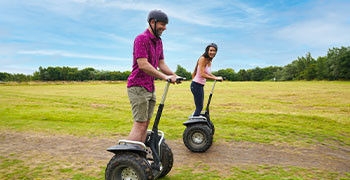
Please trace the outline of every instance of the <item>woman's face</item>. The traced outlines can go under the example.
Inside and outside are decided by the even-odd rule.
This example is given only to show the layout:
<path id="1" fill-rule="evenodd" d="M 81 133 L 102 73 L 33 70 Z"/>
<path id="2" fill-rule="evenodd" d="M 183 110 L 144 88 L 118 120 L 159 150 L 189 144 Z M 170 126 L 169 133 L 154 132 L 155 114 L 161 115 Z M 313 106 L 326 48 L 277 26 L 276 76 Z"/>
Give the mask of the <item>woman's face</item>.
<path id="1" fill-rule="evenodd" d="M 209 47 L 209 49 L 208 54 L 210 58 L 214 58 L 216 54 L 217 50 L 216 52 L 216 48 L 212 47 Z"/>

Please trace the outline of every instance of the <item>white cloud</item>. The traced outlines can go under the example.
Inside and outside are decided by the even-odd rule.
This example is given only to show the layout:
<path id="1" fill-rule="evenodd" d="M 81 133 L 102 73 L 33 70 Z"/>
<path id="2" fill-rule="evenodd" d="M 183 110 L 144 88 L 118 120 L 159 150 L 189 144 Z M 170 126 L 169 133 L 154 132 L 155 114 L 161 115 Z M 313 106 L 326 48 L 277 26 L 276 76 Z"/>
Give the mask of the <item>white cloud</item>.
<path id="1" fill-rule="evenodd" d="M 336 44 L 345 44 L 350 42 L 350 26 L 348 25 L 332 21 L 318 20 L 312 20 L 310 21 L 306 21 L 293 24 L 281 29 L 277 33 L 278 36 L 285 39 L 302 44 L 312 46 L 324 45 L 328 46 Z"/>
<path id="2" fill-rule="evenodd" d="M 132 61 L 131 60 L 129 65 L 122 66 L 118 65 L 107 65 L 93 64 L 79 65 L 73 66 L 79 68 L 77 69 L 82 69 L 90 67 L 92 67 L 97 70 L 110 71 L 131 71 L 131 66 Z"/>
<path id="3" fill-rule="evenodd" d="M 131 59 L 129 58 L 121 58 L 115 57 L 101 56 L 85 54 L 81 54 L 68 52 L 63 51 L 51 50 L 32 50 L 30 51 L 19 51 L 18 54 L 26 54 L 35 55 L 54 56 L 58 56 L 76 58 L 81 58 L 94 59 L 103 60 L 120 61 L 128 61 Z"/>
<path id="4" fill-rule="evenodd" d="M 286 19 L 288 20 L 284 24 L 289 23 L 275 32 L 276 37 L 288 40 L 288 41 L 296 43 L 296 45 L 305 45 L 309 47 L 327 47 L 329 48 L 333 46 L 349 45 L 350 39 L 350 23 L 349 18 L 350 12 L 348 8 L 350 4 L 349 1 L 313 1 L 308 3 L 301 8 L 296 9 L 294 8 L 288 11 Z"/>
<path id="5" fill-rule="evenodd" d="M 5 66 L 1 66 L 0 68 L 0 72 L 5 72 L 13 74 L 18 73 L 27 74 L 27 75 L 31 74 L 37 70 L 36 68 L 29 67 L 23 66 L 11 65 L 7 65 Z"/>
<path id="6" fill-rule="evenodd" d="M 180 5 L 171 4 L 171 5 L 163 3 L 163 4 L 159 3 L 155 3 L 149 2 L 145 3 L 141 2 L 117 2 L 113 2 L 104 3 L 106 7 L 113 7 L 124 10 L 132 10 L 148 12 L 151 10 L 156 9 L 160 9 L 165 12 L 166 12 L 169 17 L 172 17 L 183 21 L 188 23 L 201 25 L 204 26 L 221 27 L 227 25 L 221 24 L 216 24 L 217 20 L 216 19 L 198 12 L 194 8 L 189 10 L 189 8 L 186 8 L 181 5 L 179 6 Z"/>
<path id="7" fill-rule="evenodd" d="M 160 9 L 167 13 L 169 17 L 177 19 L 187 23 L 203 26 L 222 28 L 243 28 L 249 26 L 254 26 L 267 20 L 261 17 L 265 14 L 262 10 L 252 7 L 245 3 L 240 1 L 230 2 L 231 1 L 223 2 L 218 2 L 198 1 L 182 3 L 183 2 L 161 1 L 163 2 L 155 1 L 151 1 L 143 2 L 130 0 L 128 1 L 85 0 L 63 0 L 58 2 L 50 1 L 46 3 L 42 2 L 40 3 L 36 2 L 32 3 L 39 7 L 43 7 L 53 12 L 67 16 L 73 19 L 77 19 L 84 12 L 84 8 L 88 7 L 92 7 L 101 9 L 106 8 L 115 8 L 123 10 L 141 11 L 147 13 L 151 10 L 156 9 Z M 231 13 L 240 14 L 240 17 L 231 18 L 230 19 Z M 214 12 L 212 10 L 214 9 L 220 9 Z"/>
<path id="8" fill-rule="evenodd" d="M 133 40 L 131 39 L 120 36 L 110 33 L 100 32 L 102 35 L 109 37 L 112 39 L 116 40 L 117 42 L 121 42 L 129 45 L 133 45 Z"/>

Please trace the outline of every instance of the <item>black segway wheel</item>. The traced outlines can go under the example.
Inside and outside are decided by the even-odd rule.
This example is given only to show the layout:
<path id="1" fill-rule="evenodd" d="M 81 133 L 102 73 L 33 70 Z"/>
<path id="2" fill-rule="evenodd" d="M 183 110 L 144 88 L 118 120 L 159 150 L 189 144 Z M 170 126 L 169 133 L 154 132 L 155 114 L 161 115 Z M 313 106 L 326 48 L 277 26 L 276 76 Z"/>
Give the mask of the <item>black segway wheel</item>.
<path id="1" fill-rule="evenodd" d="M 183 134 L 183 140 L 186 147 L 193 152 L 203 152 L 207 150 L 212 145 L 213 137 L 212 130 L 205 124 L 192 124 L 194 125 L 189 125 L 185 130 Z"/>
<path id="2" fill-rule="evenodd" d="M 162 167 L 161 173 L 158 178 L 166 176 L 169 173 L 173 166 L 173 154 L 169 146 L 164 142 L 162 142 L 161 145 L 161 157 Z"/>
<path id="3" fill-rule="evenodd" d="M 131 152 L 124 152 L 116 155 L 110 160 L 107 166 L 105 173 L 105 179 L 108 180 L 122 180 L 126 179 L 139 180 L 149 180 L 153 179 L 153 176 L 151 167 L 147 160 L 139 155 Z"/>
<path id="4" fill-rule="evenodd" d="M 215 127 L 213 123 L 211 122 L 213 121 L 209 121 L 210 127 L 211 125 L 212 135 L 214 135 L 215 131 Z"/>

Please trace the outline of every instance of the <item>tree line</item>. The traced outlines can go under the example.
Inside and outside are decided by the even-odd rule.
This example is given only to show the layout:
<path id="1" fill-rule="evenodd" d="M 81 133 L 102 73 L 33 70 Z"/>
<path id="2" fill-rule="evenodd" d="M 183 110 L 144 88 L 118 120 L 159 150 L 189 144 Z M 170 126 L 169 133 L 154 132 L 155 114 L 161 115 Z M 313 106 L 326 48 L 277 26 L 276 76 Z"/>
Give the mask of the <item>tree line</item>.
<path id="1" fill-rule="evenodd" d="M 287 65 L 282 67 L 278 66 L 271 66 L 263 68 L 257 67 L 253 69 L 244 70 L 243 68 L 236 73 L 232 68 L 223 69 L 213 72 L 214 75 L 226 77 L 227 80 L 234 81 L 279 81 L 302 80 L 350 80 L 350 47 L 342 47 L 338 48 L 329 49 L 326 56 L 315 59 L 311 56 L 311 53 L 307 53 L 305 57 L 299 57 L 291 63 Z M 191 79 L 192 77 L 190 72 L 188 72 L 182 67 L 178 65 L 176 73 L 181 76 L 186 77 L 186 79 Z"/>
<path id="2" fill-rule="evenodd" d="M 100 80 L 113 81 L 122 80 L 126 80 L 131 73 L 130 71 L 121 72 L 119 71 L 100 71 L 90 67 L 82 69 L 83 70 L 78 70 L 78 68 L 64 67 L 46 67 L 48 68 L 39 67 L 39 71 L 34 72 L 33 75 L 13 74 L 6 73 L 0 72 L 0 81 L 81 81 Z"/>
<path id="3" fill-rule="evenodd" d="M 283 67 L 277 66 L 271 66 L 263 68 L 258 67 L 246 70 L 242 69 L 236 73 L 232 68 L 223 69 L 213 72 L 214 75 L 226 77 L 227 80 L 232 81 L 278 81 L 301 80 L 350 80 L 350 47 L 337 48 L 329 49 L 326 56 L 315 59 L 308 52 L 305 57 L 299 57 L 291 63 Z M 46 67 L 48 68 L 39 67 L 39 71 L 34 72 L 33 75 L 16 74 L 12 74 L 4 72 L 0 72 L 0 81 L 31 81 L 35 80 L 42 81 L 78 81 L 101 80 L 111 81 L 122 80 L 126 80 L 131 73 L 130 71 L 121 72 L 119 71 L 101 71 L 90 67 L 79 70 L 78 68 L 64 67 Z M 187 80 L 192 79 L 192 73 L 187 71 L 187 70 L 179 65 L 177 67 L 176 73 L 180 76 L 186 77 Z"/>

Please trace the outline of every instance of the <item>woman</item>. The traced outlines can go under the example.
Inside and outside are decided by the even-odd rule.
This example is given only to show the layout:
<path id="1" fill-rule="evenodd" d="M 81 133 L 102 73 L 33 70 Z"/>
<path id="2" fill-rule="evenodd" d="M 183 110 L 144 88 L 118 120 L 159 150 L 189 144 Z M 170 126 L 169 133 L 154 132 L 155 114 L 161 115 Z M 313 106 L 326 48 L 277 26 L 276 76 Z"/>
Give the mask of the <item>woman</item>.
<path id="1" fill-rule="evenodd" d="M 212 43 L 207 46 L 203 55 L 198 59 L 197 64 L 193 73 L 192 74 L 192 78 L 193 80 L 191 84 L 191 91 L 194 97 L 194 98 L 196 109 L 193 115 L 194 116 L 200 116 L 200 114 L 203 108 L 204 94 L 204 90 L 203 88 L 206 82 L 206 79 L 216 80 L 223 81 L 222 77 L 218 77 L 211 74 L 211 67 L 213 59 L 215 56 L 217 52 L 218 48 L 216 44 Z"/>

